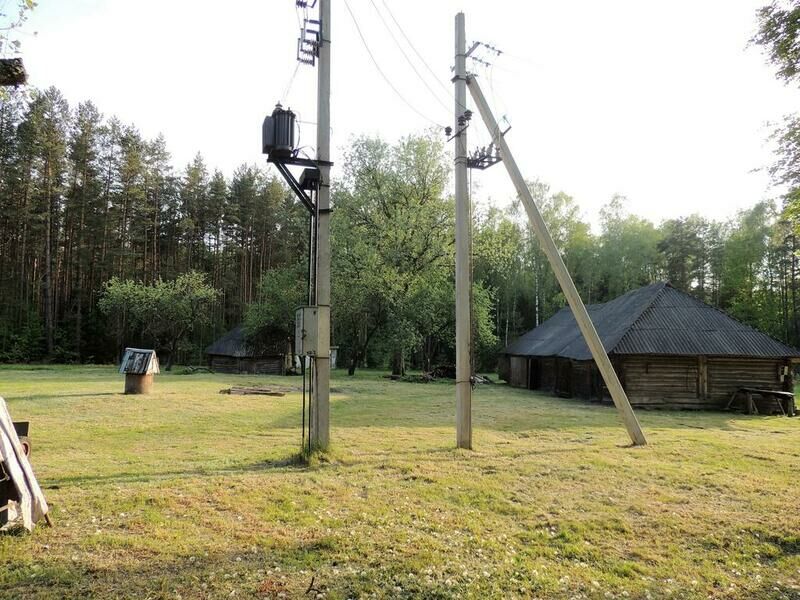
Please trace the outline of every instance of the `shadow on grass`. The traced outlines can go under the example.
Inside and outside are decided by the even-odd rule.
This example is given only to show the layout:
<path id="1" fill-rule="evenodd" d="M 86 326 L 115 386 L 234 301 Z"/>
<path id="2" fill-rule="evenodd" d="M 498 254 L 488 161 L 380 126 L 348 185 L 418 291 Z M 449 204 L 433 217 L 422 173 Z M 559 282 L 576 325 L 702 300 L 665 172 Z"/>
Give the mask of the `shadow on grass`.
<path id="1" fill-rule="evenodd" d="M 473 401 L 473 423 L 476 429 L 515 433 L 540 430 L 555 431 L 622 428 L 614 406 L 575 399 L 565 399 L 539 394 L 525 394 L 513 391 L 506 395 L 503 388 L 499 386 L 475 395 Z M 357 391 L 353 396 L 337 399 L 331 406 L 331 423 L 334 428 L 447 428 L 455 425 L 454 399 L 437 394 L 431 395 L 428 402 L 413 394 L 389 397 Z M 767 417 L 748 417 L 728 412 L 681 410 L 640 410 L 635 411 L 643 423 L 643 427 L 653 429 L 732 431 L 738 428 L 730 424 L 732 419 L 762 419 Z M 290 428 L 296 426 L 296 417 L 292 414 L 279 417 L 271 423 L 276 428 Z M 422 388 L 423 384 L 404 384 Z"/>
<path id="2" fill-rule="evenodd" d="M 6 400 L 15 401 L 31 401 L 54 400 L 58 400 L 66 398 L 83 398 L 106 397 L 113 396 L 124 397 L 125 393 L 105 392 L 98 392 L 94 393 L 76 393 L 72 394 L 64 393 L 37 394 L 15 395 L 10 395 L 5 397 Z"/>
<path id="3" fill-rule="evenodd" d="M 130 473 L 118 473 L 103 475 L 85 475 L 43 479 L 40 483 L 44 489 L 59 489 L 66 486 L 78 486 L 84 484 L 94 484 L 149 483 L 162 480 L 199 477 L 208 477 L 274 471 L 286 471 L 293 470 L 302 471 L 310 469 L 304 454 L 297 453 L 283 458 L 220 468 L 194 468 L 179 470 Z"/>
<path id="4" fill-rule="evenodd" d="M 378 541 L 357 551 L 331 535 L 296 532 L 291 538 L 260 540 L 255 547 L 252 540 L 230 539 L 224 551 L 206 552 L 202 544 L 191 548 L 153 550 L 146 546 L 136 549 L 136 541 L 107 555 L 111 560 L 99 564 L 93 557 L 102 547 L 89 553 L 56 555 L 44 554 L 35 558 L 23 553 L 12 554 L 4 563 L 0 578 L 0 598 L 48 599 L 177 597 L 214 598 L 233 596 L 277 598 L 306 598 L 309 589 L 336 597 L 358 597 L 368 593 L 376 593 L 381 597 L 397 597 L 397 581 L 402 578 L 404 588 L 402 597 L 435 598 L 461 597 L 470 591 L 478 597 L 497 597 L 498 590 L 515 591 L 519 585 L 508 581 L 476 580 L 467 587 L 460 581 L 454 589 L 440 580 L 422 577 L 420 564 L 398 553 L 380 552 L 389 542 Z M 737 598 L 773 599 L 795 597 L 782 584 L 767 580 L 763 582 L 744 582 Z M 618 562 L 611 560 L 598 565 L 606 575 L 618 573 Z M 560 593 L 545 586 L 540 592 L 556 592 L 551 597 L 566 597 L 566 589 Z M 613 592 L 627 586 L 624 580 L 610 585 Z M 406 576 L 416 570 L 417 576 Z"/>
<path id="5" fill-rule="evenodd" d="M 254 552 L 253 546 L 230 544 L 231 549 L 224 552 L 203 552 L 203 548 L 193 548 L 191 556 L 141 551 L 129 555 L 116 551 L 117 561 L 101 567 L 89 560 L 78 560 L 64 556 L 43 556 L 33 563 L 28 555 L 15 556 L 4 563 L 0 579 L 0 599 L 57 599 L 112 598 L 124 599 L 189 597 L 194 598 L 216 598 L 232 596 L 231 588 L 249 598 L 310 597 L 304 594 L 313 581 L 316 591 L 342 589 L 343 577 L 321 576 L 317 571 L 335 563 L 337 545 L 329 536 L 309 535 L 280 543 L 272 542 Z M 280 564 L 283 573 L 297 573 L 293 582 L 287 582 L 282 574 L 266 572 L 268 568 Z M 355 590 L 351 582 L 347 587 Z M 198 584 L 204 582 L 202 590 Z"/>

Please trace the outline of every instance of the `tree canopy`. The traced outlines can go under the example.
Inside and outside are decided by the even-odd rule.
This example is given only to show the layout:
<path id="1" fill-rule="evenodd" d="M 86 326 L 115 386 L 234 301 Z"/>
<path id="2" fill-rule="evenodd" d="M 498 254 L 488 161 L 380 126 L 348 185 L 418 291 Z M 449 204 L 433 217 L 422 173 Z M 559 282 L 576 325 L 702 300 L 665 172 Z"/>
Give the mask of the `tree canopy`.
<path id="1" fill-rule="evenodd" d="M 291 334 L 294 308 L 306 302 L 308 214 L 278 178 L 258 166 L 243 165 L 226 176 L 198 155 L 182 168 L 173 167 L 165 138 L 146 139 L 135 127 L 103 114 L 91 101 L 70 106 L 57 89 L 10 93 L 0 106 L 0 361 L 114 361 L 122 345 L 156 345 L 176 361 L 200 362 L 204 346 L 243 321 L 252 336 L 274 328 Z M 392 142 L 370 137 L 354 139 L 345 151 L 332 192 L 332 340 L 345 367 L 427 368 L 454 360 L 454 205 L 448 188 L 450 158 L 441 138 L 422 134 Z M 532 177 L 529 185 L 585 302 L 603 302 L 634 287 L 663 279 L 783 340 L 800 345 L 797 203 L 790 193 L 781 206 L 762 201 L 722 222 L 691 214 L 653 224 L 630 209 L 635 203 L 622 197 L 610 198 L 594 231 L 575 198 Z M 476 369 L 493 369 L 497 351 L 518 335 L 553 315 L 566 303 L 520 207 L 511 197 L 495 205 L 475 205 L 473 213 L 473 306 Z M 175 294 L 196 299 L 177 303 Z"/>
<path id="2" fill-rule="evenodd" d="M 98 303 L 100 310 L 109 317 L 117 336 L 119 351 L 133 340 L 140 340 L 157 350 L 165 350 L 168 354 L 166 370 L 171 369 L 179 344 L 190 336 L 195 328 L 208 324 L 213 306 L 218 298 L 220 292 L 207 284 L 205 275 L 191 270 L 171 281 L 157 281 L 150 285 L 114 277 L 106 283 L 104 293 Z"/>

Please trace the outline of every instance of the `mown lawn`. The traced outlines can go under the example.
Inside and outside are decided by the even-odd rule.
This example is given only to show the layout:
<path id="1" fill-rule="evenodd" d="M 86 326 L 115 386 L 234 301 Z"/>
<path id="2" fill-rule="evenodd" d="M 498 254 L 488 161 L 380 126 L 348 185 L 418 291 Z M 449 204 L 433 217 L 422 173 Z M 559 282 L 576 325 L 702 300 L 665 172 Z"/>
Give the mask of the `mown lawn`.
<path id="1" fill-rule="evenodd" d="M 300 433 L 300 394 L 276 397 L 220 395 L 219 389 L 247 382 L 297 386 L 300 378 L 161 374 L 151 396 L 122 396 L 122 377 L 107 367 L 0 367 L 0 390 L 16 420 L 32 420 L 33 464 L 50 503 L 54 528 L 38 527 L 33 535 L 0 535 L 0 597 L 5 598 L 609 598 L 800 598 L 800 518 L 798 514 L 800 419 L 683 412 L 640 412 L 650 446 L 632 449 L 613 409 L 537 395 L 499 385 L 479 387 L 474 394 L 475 451 L 454 451 L 453 386 L 390 382 L 373 373 L 334 376 L 332 450 L 309 466 L 296 462 Z"/>

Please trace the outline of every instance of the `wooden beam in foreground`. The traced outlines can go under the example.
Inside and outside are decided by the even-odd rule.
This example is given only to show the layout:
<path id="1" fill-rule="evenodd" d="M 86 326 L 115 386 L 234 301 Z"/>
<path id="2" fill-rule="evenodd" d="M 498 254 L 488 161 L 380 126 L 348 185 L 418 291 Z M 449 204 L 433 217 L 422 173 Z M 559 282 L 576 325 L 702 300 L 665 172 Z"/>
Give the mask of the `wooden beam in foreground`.
<path id="1" fill-rule="evenodd" d="M 633 444 L 640 446 L 646 445 L 646 439 L 625 392 L 612 365 L 580 296 L 558 250 L 534 201 L 497 122 L 474 76 L 470 75 L 467 80 L 468 88 L 491 135 L 494 143 L 500 148 L 502 160 L 524 206 L 533 229 L 561 287 L 586 342 L 599 369 Z"/>

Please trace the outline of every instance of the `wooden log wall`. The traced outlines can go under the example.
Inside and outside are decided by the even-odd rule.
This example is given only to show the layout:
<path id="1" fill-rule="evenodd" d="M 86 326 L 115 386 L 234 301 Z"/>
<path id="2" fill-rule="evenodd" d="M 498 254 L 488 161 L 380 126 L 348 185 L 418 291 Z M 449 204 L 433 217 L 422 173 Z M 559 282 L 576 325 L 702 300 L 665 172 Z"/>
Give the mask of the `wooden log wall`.
<path id="1" fill-rule="evenodd" d="M 620 367 L 624 371 L 625 389 L 632 404 L 636 406 L 649 406 L 701 408 L 708 402 L 699 396 L 699 362 L 697 357 L 624 356 L 620 362 Z"/>
<path id="2" fill-rule="evenodd" d="M 736 388 L 747 387 L 779 390 L 786 389 L 792 391 L 791 364 L 779 359 L 719 358 L 700 356 L 681 357 L 649 356 L 618 356 L 614 356 L 614 365 L 632 404 L 639 407 L 717 409 L 725 406 Z M 584 398 L 602 399 L 607 393 L 593 361 L 577 361 L 559 358 L 509 357 L 508 362 L 508 381 L 513 387 L 528 388 L 532 382 L 532 369 L 538 369 L 539 389 L 567 397 L 574 396 Z"/>
<path id="3" fill-rule="evenodd" d="M 776 359 L 770 360 L 726 358 L 708 358 L 708 379 L 709 401 L 717 406 L 725 406 L 736 389 L 742 387 L 781 390 L 783 386 L 781 367 L 784 365 L 783 361 Z"/>
<path id="4" fill-rule="evenodd" d="M 541 382 L 540 389 L 547 391 L 554 391 L 556 383 L 556 358 L 540 358 L 541 370 Z"/>
<path id="5" fill-rule="evenodd" d="M 593 384 L 592 380 L 593 374 L 593 361 L 572 361 L 572 391 L 574 396 L 585 398 L 591 398 L 593 394 Z"/>
<path id="6" fill-rule="evenodd" d="M 498 375 L 499 379 L 503 380 L 510 383 L 511 377 L 511 371 L 510 358 L 506 355 L 501 355 L 498 360 Z"/>
<path id="7" fill-rule="evenodd" d="M 213 371 L 221 373 L 228 373 L 235 374 L 239 372 L 238 362 L 236 358 L 219 356 L 212 356 L 209 366 Z"/>
<path id="8" fill-rule="evenodd" d="M 284 365 L 283 357 L 267 357 L 269 358 L 252 359 L 248 359 L 249 367 L 250 372 L 257 374 L 282 375 L 284 374 L 283 364 Z"/>
<path id="9" fill-rule="evenodd" d="M 220 356 L 212 356 L 210 363 L 210 368 L 216 372 L 234 374 L 264 374 L 281 375 L 285 374 L 284 363 L 283 357 L 268 357 L 255 359 Z"/>
<path id="10" fill-rule="evenodd" d="M 528 376 L 528 357 L 512 356 L 510 358 L 510 385 L 514 387 L 527 388 Z"/>
<path id="11" fill-rule="evenodd" d="M 573 376 L 572 365 L 573 361 L 571 359 L 557 358 L 556 361 L 556 375 L 555 390 L 556 394 L 562 397 L 572 397 L 573 393 Z"/>

